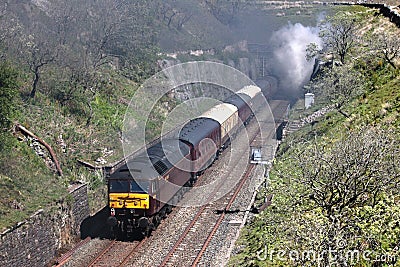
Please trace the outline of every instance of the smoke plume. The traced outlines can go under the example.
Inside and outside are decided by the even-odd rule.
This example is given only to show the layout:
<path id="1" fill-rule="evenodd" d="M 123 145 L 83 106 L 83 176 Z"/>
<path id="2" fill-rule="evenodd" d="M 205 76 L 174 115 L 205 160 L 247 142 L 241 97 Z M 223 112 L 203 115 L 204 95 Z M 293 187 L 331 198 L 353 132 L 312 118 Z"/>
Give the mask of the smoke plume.
<path id="1" fill-rule="evenodd" d="M 272 34 L 271 38 L 271 42 L 273 49 L 273 70 L 275 75 L 279 77 L 280 83 L 279 85 L 280 89 L 287 93 L 293 94 L 299 91 L 299 88 L 306 83 L 309 79 L 313 69 L 314 60 L 306 61 L 306 49 L 308 44 L 315 43 L 321 48 L 322 42 L 318 35 L 318 28 L 306 27 L 299 23 L 293 24 L 289 23 L 288 25 Z"/>

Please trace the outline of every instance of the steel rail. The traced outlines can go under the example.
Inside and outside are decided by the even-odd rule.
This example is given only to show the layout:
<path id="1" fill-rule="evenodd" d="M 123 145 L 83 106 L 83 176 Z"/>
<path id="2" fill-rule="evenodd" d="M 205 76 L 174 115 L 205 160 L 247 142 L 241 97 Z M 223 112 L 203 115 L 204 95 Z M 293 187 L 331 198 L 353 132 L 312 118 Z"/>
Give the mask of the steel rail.
<path id="1" fill-rule="evenodd" d="M 96 257 L 86 266 L 90 267 L 95 266 L 95 265 L 103 256 L 105 254 L 115 245 L 116 241 L 117 240 L 112 240 Z"/>
<path id="2" fill-rule="evenodd" d="M 170 250 L 167 255 L 159 266 L 160 267 L 165 267 L 179 246 L 183 241 L 186 237 L 196 222 L 197 222 L 201 215 L 204 211 L 206 209 L 207 205 L 203 205 L 196 214 L 190 223 L 185 229 L 183 233 L 181 235 L 178 240 Z M 246 181 L 249 174 L 254 167 L 254 165 L 252 166 L 248 166 L 246 171 L 244 175 L 242 177 L 238 187 L 239 187 L 239 190 L 235 190 L 233 197 L 236 198 L 236 197 L 243 185 L 245 181 Z M 219 190 L 224 183 L 222 181 L 213 191 L 209 196 L 206 201 L 207 202 L 213 198 L 214 194 L 215 193 Z M 255 138 L 256 138 L 260 131 L 259 127 L 257 127 L 256 133 L 252 136 L 251 141 L 252 142 L 253 142 Z M 211 240 L 216 230 L 215 228 L 215 230 L 211 237 L 207 238 L 207 241 L 209 238 L 208 244 Z M 226 208 L 229 208 L 232 204 L 234 200 L 230 199 L 233 200 L 229 202 L 229 207 Z M 221 222 L 223 218 L 223 216 L 222 215 L 220 218 Z M 204 248 L 205 249 L 208 245 Z"/>
<path id="3" fill-rule="evenodd" d="M 57 259 L 56 264 L 57 264 L 56 267 L 60 267 L 64 265 L 64 264 L 68 262 L 74 252 L 82 246 L 90 241 L 91 240 L 90 236 L 79 242 L 70 250 Z"/>
<path id="4" fill-rule="evenodd" d="M 222 213 L 215 224 L 213 228 L 209 234 L 201 249 L 193 262 L 191 266 L 196 266 L 199 262 L 211 241 L 216 232 L 221 224 L 225 216 L 225 213 Z M 240 183 L 237 187 L 235 191 L 225 208 L 225 210 L 229 210 L 233 203 L 243 186 L 245 182 L 252 172 L 255 166 L 256 165 L 250 164 L 249 164 L 245 173 L 242 178 Z"/>
<path id="5" fill-rule="evenodd" d="M 128 253 L 128 254 L 118 266 L 121 267 L 127 265 L 128 261 L 133 254 L 144 242 L 146 239 L 147 241 L 147 237 L 143 239 Z"/>

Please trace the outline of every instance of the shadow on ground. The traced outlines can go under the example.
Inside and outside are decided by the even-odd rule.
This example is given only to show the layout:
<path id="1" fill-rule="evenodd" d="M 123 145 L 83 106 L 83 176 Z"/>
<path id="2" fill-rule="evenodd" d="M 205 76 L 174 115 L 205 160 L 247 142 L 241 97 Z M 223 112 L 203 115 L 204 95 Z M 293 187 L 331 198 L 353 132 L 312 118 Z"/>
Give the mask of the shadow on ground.
<path id="1" fill-rule="evenodd" d="M 81 223 L 80 228 L 81 235 L 81 239 L 85 239 L 86 237 L 97 238 L 105 238 L 109 239 L 112 238 L 112 233 L 109 225 L 107 225 L 107 219 L 109 215 L 109 210 L 107 206 L 106 206 L 94 215 L 87 218 Z"/>
<path id="2" fill-rule="evenodd" d="M 106 239 L 115 239 L 122 241 L 130 241 L 139 240 L 143 239 L 143 235 L 140 231 L 136 231 L 133 233 L 131 233 L 129 237 L 122 235 L 123 234 L 116 235 L 111 231 L 111 227 L 107 223 L 107 219 L 110 214 L 109 208 L 106 206 L 94 215 L 87 218 L 81 223 L 80 228 L 81 235 L 81 239 L 85 239 L 86 237 Z"/>

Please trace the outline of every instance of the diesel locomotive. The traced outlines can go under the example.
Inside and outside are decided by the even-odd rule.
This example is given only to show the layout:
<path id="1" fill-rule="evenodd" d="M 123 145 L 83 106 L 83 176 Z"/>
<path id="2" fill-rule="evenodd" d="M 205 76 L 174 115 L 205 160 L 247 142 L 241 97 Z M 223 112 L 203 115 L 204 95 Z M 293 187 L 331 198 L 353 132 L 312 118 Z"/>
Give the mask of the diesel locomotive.
<path id="1" fill-rule="evenodd" d="M 199 174 L 213 162 L 218 155 L 230 142 L 230 137 L 234 135 L 240 126 L 247 123 L 253 114 L 253 110 L 257 109 L 264 102 L 264 97 L 259 87 L 251 85 L 243 88 L 221 103 L 213 107 L 201 115 L 188 121 L 181 129 L 177 129 L 175 137 L 157 142 L 148 147 L 139 155 L 129 160 L 107 177 L 108 189 L 108 204 L 110 211 L 108 222 L 116 235 L 125 237 L 138 230 L 145 235 L 149 235 L 183 195 L 195 182 Z"/>

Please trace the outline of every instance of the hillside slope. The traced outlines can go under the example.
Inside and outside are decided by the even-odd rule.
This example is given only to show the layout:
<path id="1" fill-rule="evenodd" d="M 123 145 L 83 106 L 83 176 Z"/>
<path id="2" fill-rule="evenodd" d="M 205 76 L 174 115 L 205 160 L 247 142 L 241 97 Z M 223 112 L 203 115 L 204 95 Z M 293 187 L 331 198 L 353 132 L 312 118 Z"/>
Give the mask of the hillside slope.
<path id="1" fill-rule="evenodd" d="M 232 55 L 236 59 L 242 55 L 222 54 L 221 49 L 245 38 L 258 37 L 262 40 L 268 40 L 271 31 L 285 25 L 289 16 L 284 18 L 276 17 L 274 12 L 259 10 L 254 22 L 250 20 L 253 5 L 249 2 L 242 2 L 238 10 L 230 10 L 235 6 L 234 2 L 217 1 L 221 6 L 206 5 L 206 1 L 159 1 L 117 1 L 103 0 L 97 1 L 25 0 L 21 1 L 6 1 L 0 4 L 0 54 L 2 71 L 11 67 L 17 74 L 12 77 L 18 84 L 17 97 L 11 101 L 8 95 L 0 95 L 17 111 L 5 116 L 12 123 L 2 128 L 1 136 L 2 148 L 0 152 L 0 182 L 2 199 L 0 203 L 0 230 L 9 227 L 33 213 L 65 196 L 68 185 L 80 181 L 88 184 L 92 211 L 96 211 L 106 203 L 105 188 L 101 171 L 84 168 L 76 160 L 82 160 L 98 166 L 109 164 L 122 157 L 121 136 L 122 124 L 126 108 L 132 96 L 143 81 L 160 69 L 156 62 L 166 53 L 172 51 L 185 51 L 193 49 L 216 49 L 216 60 L 224 61 Z M 13 125 L 19 123 L 49 144 L 56 154 L 64 175 L 59 178 L 46 148 L 36 141 L 14 130 Z M 160 122 L 164 115 L 180 100 L 165 98 L 160 103 L 160 108 L 155 109 L 153 121 L 148 124 L 152 139 L 160 130 Z M 290 17 L 294 20 L 315 21 L 312 13 Z M 244 35 L 254 25 L 258 25 L 254 32 Z M 199 57 L 195 60 L 212 59 L 213 55 L 207 58 Z M 3 91 L 3 80 L 0 85 Z"/>
<path id="2" fill-rule="evenodd" d="M 363 77 L 364 92 L 355 97 L 338 112 L 336 108 L 322 117 L 315 120 L 310 117 L 311 124 L 307 124 L 298 131 L 290 134 L 280 146 L 277 157 L 270 172 L 268 188 L 264 188 L 257 198 L 260 206 L 267 195 L 274 195 L 272 205 L 255 218 L 243 229 L 241 237 L 237 245 L 238 253 L 231 258 L 229 266 L 333 266 L 399 266 L 400 262 L 398 247 L 400 239 L 400 212 L 399 205 L 400 193 L 398 186 L 400 175 L 399 163 L 400 121 L 400 74 L 398 57 L 394 68 L 380 56 L 379 51 L 357 50 L 347 61 L 351 68 Z M 370 34 L 378 32 L 384 32 L 399 36 L 400 30 L 386 19 L 372 11 L 361 8 L 351 8 L 353 14 L 362 18 L 357 40 L 362 40 Z M 322 107 L 329 105 L 335 108 L 323 95 L 316 93 L 316 106 L 310 110 L 303 110 L 304 101 L 292 109 L 291 119 L 305 118 Z M 344 68 L 340 65 L 335 68 Z"/>

